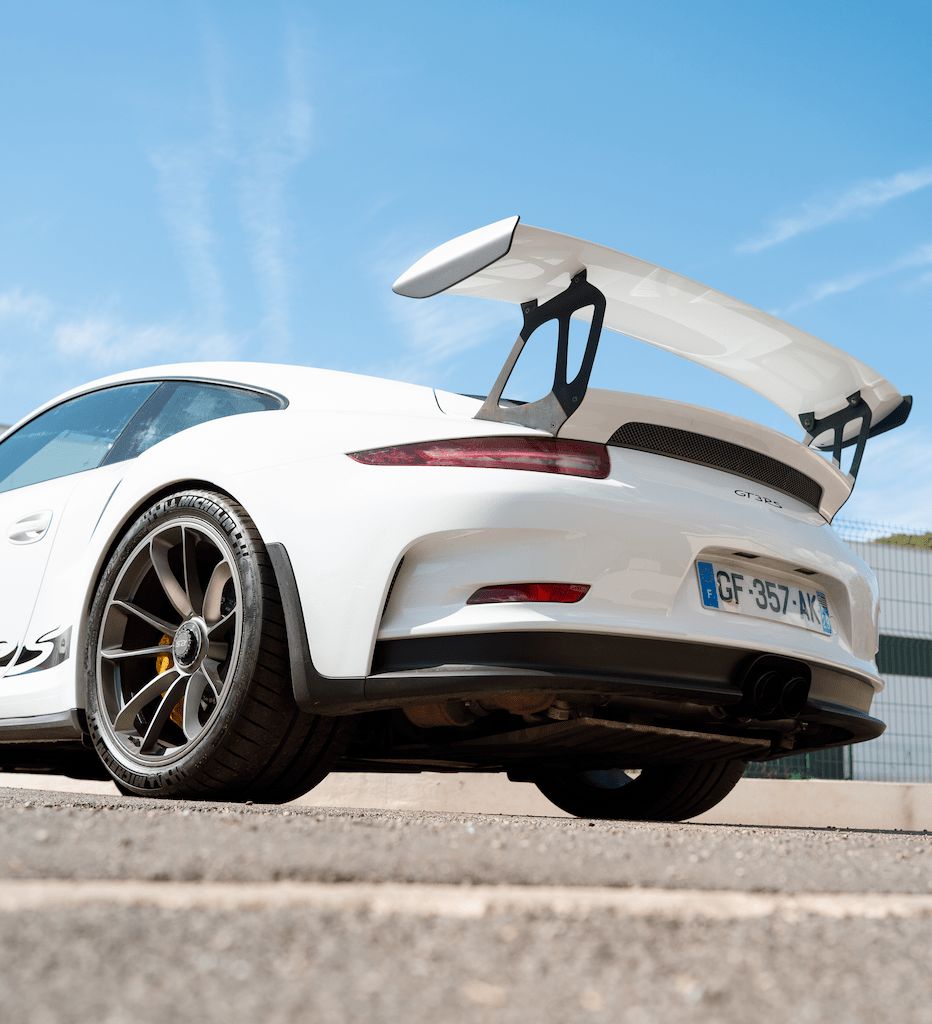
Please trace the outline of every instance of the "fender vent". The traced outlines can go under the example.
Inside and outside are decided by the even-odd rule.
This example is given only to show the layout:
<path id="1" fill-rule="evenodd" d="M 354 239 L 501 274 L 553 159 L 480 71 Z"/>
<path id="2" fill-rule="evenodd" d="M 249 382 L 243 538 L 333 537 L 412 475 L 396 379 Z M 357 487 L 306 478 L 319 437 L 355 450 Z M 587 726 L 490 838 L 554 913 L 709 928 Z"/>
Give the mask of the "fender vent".
<path id="1" fill-rule="evenodd" d="M 722 470 L 767 485 L 795 497 L 818 511 L 824 490 L 817 482 L 798 470 L 762 453 L 716 438 L 662 425 L 639 422 L 629 422 L 618 428 L 606 443 L 610 445 L 644 451 Z"/>

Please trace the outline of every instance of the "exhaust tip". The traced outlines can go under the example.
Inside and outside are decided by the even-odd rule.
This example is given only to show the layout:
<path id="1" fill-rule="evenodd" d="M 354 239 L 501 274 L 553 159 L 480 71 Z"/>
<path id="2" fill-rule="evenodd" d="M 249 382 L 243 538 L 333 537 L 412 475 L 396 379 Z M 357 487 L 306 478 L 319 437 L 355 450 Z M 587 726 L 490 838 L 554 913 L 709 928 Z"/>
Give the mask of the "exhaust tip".
<path id="1" fill-rule="evenodd" d="M 798 717 L 804 710 L 807 703 L 811 684 L 809 679 L 797 675 L 790 678 L 784 687 L 780 700 L 780 707 L 785 717 L 792 718 Z"/>
<path id="2" fill-rule="evenodd" d="M 762 673 L 753 681 L 748 694 L 756 708 L 763 714 L 770 715 L 774 713 L 780 705 L 784 689 L 784 681 L 778 672 L 770 670 Z"/>
<path id="3" fill-rule="evenodd" d="M 741 684 L 742 700 L 735 710 L 739 714 L 761 719 L 776 718 L 795 718 L 802 714 L 808 701 L 811 679 L 811 669 L 805 664 L 791 659 L 770 655 L 765 655 L 756 659 L 748 666 Z"/>

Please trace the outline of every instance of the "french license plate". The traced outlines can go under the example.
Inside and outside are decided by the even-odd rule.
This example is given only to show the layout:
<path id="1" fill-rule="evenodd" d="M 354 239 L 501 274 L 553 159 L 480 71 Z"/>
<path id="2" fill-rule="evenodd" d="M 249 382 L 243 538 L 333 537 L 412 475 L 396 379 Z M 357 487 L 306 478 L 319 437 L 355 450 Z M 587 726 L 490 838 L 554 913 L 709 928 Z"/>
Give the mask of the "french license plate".
<path id="1" fill-rule="evenodd" d="M 826 634 L 832 635 L 831 619 L 827 599 L 823 592 L 810 590 L 789 579 L 758 575 L 709 562 L 697 561 L 697 569 L 703 607 L 734 612 L 791 624 Z"/>

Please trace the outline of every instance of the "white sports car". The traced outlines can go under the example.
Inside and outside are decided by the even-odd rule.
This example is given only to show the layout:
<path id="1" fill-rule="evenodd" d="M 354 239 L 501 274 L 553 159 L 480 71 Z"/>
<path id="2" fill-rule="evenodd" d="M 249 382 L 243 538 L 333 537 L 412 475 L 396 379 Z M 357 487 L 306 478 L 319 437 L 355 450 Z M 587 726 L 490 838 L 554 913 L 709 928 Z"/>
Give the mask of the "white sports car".
<path id="1" fill-rule="evenodd" d="M 905 422 L 911 402 L 866 365 L 780 320 L 675 274 L 612 250 L 519 223 L 516 216 L 455 239 L 425 256 L 395 283 L 395 292 L 420 299 L 444 291 L 518 303 L 525 323 L 487 398 L 330 371 L 243 363 L 177 365 L 119 374 L 57 397 L 6 432 L 0 442 L 0 571 L 0 768 L 113 778 L 123 792 L 150 796 L 286 801 L 308 791 L 331 770 L 507 772 L 512 779 L 534 781 L 556 804 L 580 816 L 669 820 L 691 817 L 714 805 L 735 785 L 748 763 L 869 739 L 884 729 L 868 712 L 881 683 L 876 671 L 877 589 L 870 571 L 839 539 L 829 524 L 850 493 L 867 438 Z M 803 442 L 727 414 L 680 403 L 587 387 L 603 327 L 658 346 L 746 384 L 800 420 Z M 551 392 L 527 404 L 501 397 L 526 341 L 546 323 L 554 327 L 555 371 Z M 578 369 L 568 370 L 571 318 L 589 324 Z M 842 448 L 855 446 L 850 473 L 841 469 Z"/>

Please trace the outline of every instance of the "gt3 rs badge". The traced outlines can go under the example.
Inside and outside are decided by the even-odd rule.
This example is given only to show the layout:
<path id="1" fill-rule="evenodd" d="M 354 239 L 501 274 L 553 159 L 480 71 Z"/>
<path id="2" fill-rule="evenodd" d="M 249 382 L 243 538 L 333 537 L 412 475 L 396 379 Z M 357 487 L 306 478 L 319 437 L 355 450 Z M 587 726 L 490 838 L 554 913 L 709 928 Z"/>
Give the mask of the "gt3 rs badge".
<path id="1" fill-rule="evenodd" d="M 778 508 L 784 507 L 778 502 L 770 498 L 751 492 L 739 489 L 735 489 L 734 493 L 738 496 L 753 500 Z"/>

